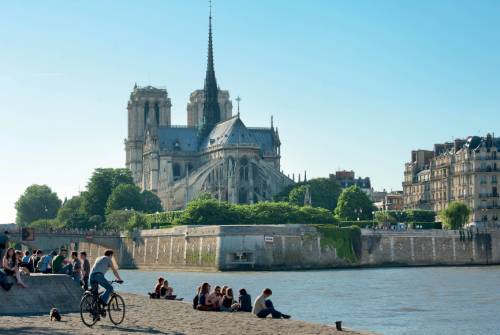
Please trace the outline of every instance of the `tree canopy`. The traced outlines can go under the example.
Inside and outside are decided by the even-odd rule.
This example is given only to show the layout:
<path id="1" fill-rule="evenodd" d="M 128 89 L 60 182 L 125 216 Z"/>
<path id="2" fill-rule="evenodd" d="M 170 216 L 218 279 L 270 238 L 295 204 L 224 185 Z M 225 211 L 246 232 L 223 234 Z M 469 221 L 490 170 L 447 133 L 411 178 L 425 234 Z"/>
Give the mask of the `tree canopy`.
<path id="1" fill-rule="evenodd" d="M 467 222 L 468 222 L 471 211 L 466 204 L 457 201 L 453 201 L 448 204 L 447 208 L 442 210 L 439 214 L 439 216 L 443 222 L 445 226 L 451 229 L 462 229 Z"/>
<path id="2" fill-rule="evenodd" d="M 107 200 L 106 210 L 107 214 L 113 210 L 132 209 L 141 211 L 143 207 L 143 203 L 141 194 L 140 190 L 137 186 L 130 184 L 123 184 L 116 186 Z"/>
<path id="3" fill-rule="evenodd" d="M 40 185 L 34 184 L 29 186 L 16 202 L 15 207 L 17 211 L 16 218 L 16 223 L 22 226 L 26 226 L 35 221 L 41 219 L 47 220 L 55 218 L 59 209 L 61 206 L 61 202 L 56 193 L 51 190 L 47 185 Z"/>
<path id="4" fill-rule="evenodd" d="M 145 190 L 141 193 L 142 201 L 142 211 L 145 213 L 151 213 L 162 212 L 163 210 L 162 204 L 160 199 L 157 195 L 150 191 Z"/>
<path id="5" fill-rule="evenodd" d="M 95 215 L 100 215 L 103 219 L 104 216 L 108 199 L 113 191 L 118 185 L 125 184 L 129 184 L 133 185 L 133 179 L 130 170 L 126 169 L 98 168 L 93 173 L 87 185 L 87 191 L 83 193 L 84 202 L 83 203 L 83 208 L 86 215 L 90 216 Z"/>
<path id="6" fill-rule="evenodd" d="M 326 178 L 316 178 L 308 181 L 292 185 L 283 192 L 275 197 L 275 200 L 280 201 L 287 201 L 295 205 L 304 206 L 304 198 L 307 186 L 309 190 L 311 198 L 311 205 L 314 207 L 321 207 L 330 210 L 334 210 L 337 204 L 338 198 L 342 190 L 337 181 Z"/>
<path id="7" fill-rule="evenodd" d="M 343 190 L 338 200 L 337 206 L 335 210 L 335 215 L 341 220 L 346 220 L 348 221 L 360 219 L 361 220 L 371 220 L 373 216 L 374 207 L 371 200 L 366 193 L 362 191 L 359 187 L 355 186 L 351 186 Z"/>

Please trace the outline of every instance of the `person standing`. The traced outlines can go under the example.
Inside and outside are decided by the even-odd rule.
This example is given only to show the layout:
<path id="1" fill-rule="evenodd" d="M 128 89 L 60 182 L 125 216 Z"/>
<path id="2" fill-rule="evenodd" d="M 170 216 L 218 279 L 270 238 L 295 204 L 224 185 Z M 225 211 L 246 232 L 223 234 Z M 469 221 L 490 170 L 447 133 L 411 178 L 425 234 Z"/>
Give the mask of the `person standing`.
<path id="1" fill-rule="evenodd" d="M 0 259 L 3 259 L 4 253 L 8 245 L 9 237 L 9 232 L 7 231 L 3 231 L 5 232 L 1 235 L 0 236 Z"/>
<path id="2" fill-rule="evenodd" d="M 95 262 L 90 272 L 90 282 L 92 287 L 96 284 L 102 286 L 105 290 L 104 294 L 100 295 L 100 300 L 103 305 L 106 306 L 110 295 L 113 291 L 113 287 L 108 281 L 105 277 L 106 272 L 111 269 L 113 273 L 116 278 L 118 283 L 124 283 L 120 276 L 114 264 L 113 259 L 113 250 L 109 249 L 105 251 L 104 256 L 98 257 Z"/>
<path id="3" fill-rule="evenodd" d="M 75 282 L 79 284 L 81 287 L 81 280 L 82 264 L 79 258 L 78 257 L 78 252 L 74 251 L 71 254 L 71 259 L 72 259 L 71 263 L 73 272 L 72 276 Z"/>
<path id="4" fill-rule="evenodd" d="M 82 275 L 83 287 L 85 291 L 89 289 L 88 284 L 90 273 L 91 268 L 89 260 L 87 258 L 87 254 L 85 251 L 81 251 L 83 252 L 80 252 L 80 258 L 82 266 Z"/>
<path id="5" fill-rule="evenodd" d="M 279 311 L 275 310 L 271 300 L 269 299 L 272 294 L 271 289 L 267 288 L 263 290 L 262 294 L 257 297 L 254 303 L 254 306 L 252 311 L 257 317 L 262 318 L 266 318 L 270 313 L 272 316 L 272 318 L 280 318 L 289 319 L 290 317 L 289 315 L 283 314 Z"/>

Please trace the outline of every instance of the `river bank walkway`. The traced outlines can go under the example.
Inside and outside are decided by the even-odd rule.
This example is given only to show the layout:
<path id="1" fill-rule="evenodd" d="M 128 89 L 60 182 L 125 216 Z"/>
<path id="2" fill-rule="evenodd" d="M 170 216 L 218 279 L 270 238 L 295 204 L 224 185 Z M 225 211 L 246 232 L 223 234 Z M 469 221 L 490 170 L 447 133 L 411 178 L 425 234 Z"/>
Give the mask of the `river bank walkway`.
<path id="1" fill-rule="evenodd" d="M 131 294 L 122 294 L 125 300 L 127 309 L 124 322 L 120 326 L 115 326 L 106 318 L 99 322 L 92 328 L 88 328 L 81 322 L 79 314 L 75 313 L 62 315 L 62 322 L 51 322 L 48 315 L 38 316 L 0 316 L 0 334 L 31 334 L 48 335 L 77 334 L 145 334 L 189 335 L 206 334 L 215 335 L 230 334 L 243 334 L 247 335 L 268 334 L 292 334 L 296 335 L 315 334 L 344 334 L 348 335 L 369 334 L 360 332 L 348 331 L 339 332 L 330 326 L 308 323 L 296 320 L 287 320 L 259 319 L 248 313 L 201 312 L 193 310 L 189 303 L 184 302 L 161 300 L 152 300 L 147 297 Z"/>

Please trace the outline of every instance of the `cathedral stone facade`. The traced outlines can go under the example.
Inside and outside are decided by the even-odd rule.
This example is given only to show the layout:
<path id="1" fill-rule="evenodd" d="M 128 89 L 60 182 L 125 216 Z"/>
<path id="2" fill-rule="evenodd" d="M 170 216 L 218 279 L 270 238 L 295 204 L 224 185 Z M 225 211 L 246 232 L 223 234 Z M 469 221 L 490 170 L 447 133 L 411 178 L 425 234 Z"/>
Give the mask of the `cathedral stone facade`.
<path id="1" fill-rule="evenodd" d="M 128 104 L 128 136 L 125 141 L 126 159 L 126 167 L 131 170 L 135 182 L 141 189 L 155 192 L 160 198 L 166 211 L 180 209 L 203 192 L 211 193 L 214 198 L 233 203 L 251 203 L 267 200 L 294 182 L 280 171 L 280 141 L 277 128 L 271 123 L 270 127 L 262 128 L 247 127 L 241 119 L 239 114 L 232 116 L 232 104 L 228 91 L 220 90 L 217 85 L 214 68 L 212 38 L 211 15 L 209 21 L 208 59 L 204 88 L 193 92 L 190 97 L 187 107 L 187 126 L 171 125 L 171 102 L 166 89 L 134 86 Z"/>

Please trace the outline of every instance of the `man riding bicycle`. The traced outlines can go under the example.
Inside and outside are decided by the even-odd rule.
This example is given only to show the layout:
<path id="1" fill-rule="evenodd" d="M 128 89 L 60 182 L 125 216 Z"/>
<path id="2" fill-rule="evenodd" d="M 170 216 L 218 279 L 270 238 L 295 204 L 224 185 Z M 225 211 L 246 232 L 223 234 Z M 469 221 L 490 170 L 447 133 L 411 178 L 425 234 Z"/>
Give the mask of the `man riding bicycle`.
<path id="1" fill-rule="evenodd" d="M 90 282 L 92 287 L 94 288 L 96 284 L 101 285 L 105 290 L 104 294 L 100 298 L 102 304 L 106 306 L 110 295 L 113 291 L 113 287 L 104 276 L 110 267 L 112 271 L 117 280 L 118 283 L 124 283 L 120 276 L 114 264 L 113 259 L 114 251 L 109 249 L 105 251 L 104 256 L 98 257 L 95 262 L 91 270 L 90 275 Z"/>

